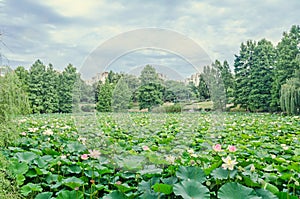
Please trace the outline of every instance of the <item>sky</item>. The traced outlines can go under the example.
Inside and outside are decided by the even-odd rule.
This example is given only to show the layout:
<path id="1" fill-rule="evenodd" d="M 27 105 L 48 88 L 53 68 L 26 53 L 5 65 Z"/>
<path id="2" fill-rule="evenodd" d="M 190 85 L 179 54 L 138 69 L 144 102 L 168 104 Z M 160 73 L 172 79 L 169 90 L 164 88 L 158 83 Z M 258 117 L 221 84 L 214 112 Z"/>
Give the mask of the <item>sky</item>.
<path id="1" fill-rule="evenodd" d="M 202 67 L 207 64 L 207 60 L 228 60 L 232 68 L 235 54 L 238 54 L 240 44 L 250 39 L 255 40 L 266 38 L 276 45 L 280 40 L 284 31 L 288 31 L 293 24 L 300 25 L 300 0 L 294 0 L 222 0 L 209 0 L 205 1 L 187 0 L 117 0 L 113 1 L 105 0 L 45 0 L 41 1 L 29 0 L 0 0 L 0 45 L 1 61 L 3 65 L 10 65 L 13 69 L 20 65 L 29 68 L 38 58 L 47 66 L 50 62 L 57 70 L 62 70 L 70 63 L 77 67 L 80 72 L 86 74 L 86 78 L 90 78 L 92 74 L 106 70 L 111 70 L 126 72 L 134 71 L 138 67 L 148 64 L 156 66 L 157 70 L 172 76 L 172 71 L 182 77 L 186 77 L 196 72 Z M 158 34 L 152 32 L 160 30 Z"/>

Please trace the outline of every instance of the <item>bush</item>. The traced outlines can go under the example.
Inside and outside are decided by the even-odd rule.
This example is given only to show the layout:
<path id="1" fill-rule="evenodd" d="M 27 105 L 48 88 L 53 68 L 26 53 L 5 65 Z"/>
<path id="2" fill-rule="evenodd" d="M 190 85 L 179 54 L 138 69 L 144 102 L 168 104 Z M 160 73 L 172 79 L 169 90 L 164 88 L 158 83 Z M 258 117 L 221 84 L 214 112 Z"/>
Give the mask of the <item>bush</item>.
<path id="1" fill-rule="evenodd" d="M 84 112 L 94 112 L 95 108 L 93 105 L 83 105 L 82 107 L 81 105 L 81 110 Z"/>
<path id="2" fill-rule="evenodd" d="M 177 113 L 182 111 L 182 106 L 179 104 L 173 104 L 175 105 L 166 106 L 162 106 L 153 108 L 151 112 L 158 113 Z"/>

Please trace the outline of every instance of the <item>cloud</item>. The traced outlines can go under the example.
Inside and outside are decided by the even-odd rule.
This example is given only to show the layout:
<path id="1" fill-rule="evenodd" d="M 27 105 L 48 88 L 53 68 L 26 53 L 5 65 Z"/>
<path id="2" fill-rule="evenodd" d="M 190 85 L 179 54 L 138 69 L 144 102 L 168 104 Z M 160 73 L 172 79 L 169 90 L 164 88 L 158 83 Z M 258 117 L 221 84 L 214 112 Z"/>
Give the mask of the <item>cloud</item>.
<path id="1" fill-rule="evenodd" d="M 0 51 L 10 60 L 9 64 L 13 66 L 22 65 L 28 67 L 37 59 L 41 59 L 46 63 L 52 63 L 56 68 L 63 69 L 69 62 L 80 68 L 91 52 L 104 42 L 117 35 L 140 28 L 163 28 L 179 32 L 198 43 L 207 53 L 211 59 L 228 60 L 232 66 L 234 57 L 239 51 L 240 43 L 250 39 L 258 40 L 264 38 L 268 39 L 275 44 L 281 39 L 282 31 L 288 31 L 293 24 L 299 23 L 300 14 L 297 10 L 300 6 L 300 1 L 292 0 L 288 2 L 284 0 L 248 1 L 244 0 L 210 1 L 187 1 L 175 0 L 159 1 L 119 0 L 115 1 L 101 0 L 90 0 L 86 1 L 76 0 L 47 0 L 43 1 L 25 0 L 0 0 L 0 31 L 5 34 L 0 38 L 8 47 L 1 45 Z M 183 69 L 178 65 L 184 65 L 172 55 L 169 53 L 170 59 L 162 53 L 151 51 L 152 55 L 134 52 L 132 55 L 124 56 L 114 64 L 120 63 L 124 69 L 137 62 L 137 64 L 151 62 L 160 65 L 169 66 L 181 70 L 181 74 L 188 75 L 189 71 Z M 174 41 L 174 46 L 180 46 L 180 42 Z"/>

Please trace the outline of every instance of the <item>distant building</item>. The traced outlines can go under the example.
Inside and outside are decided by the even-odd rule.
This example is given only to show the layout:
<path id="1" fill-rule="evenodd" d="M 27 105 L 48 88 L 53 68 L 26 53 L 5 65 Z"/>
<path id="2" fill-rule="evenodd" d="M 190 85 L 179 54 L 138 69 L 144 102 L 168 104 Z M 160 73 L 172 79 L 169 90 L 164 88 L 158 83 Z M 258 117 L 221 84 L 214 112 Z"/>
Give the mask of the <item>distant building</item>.
<path id="1" fill-rule="evenodd" d="M 167 76 L 166 75 L 161 73 L 157 73 L 158 77 L 164 81 L 167 80 Z"/>
<path id="2" fill-rule="evenodd" d="M 87 84 L 92 85 L 95 83 L 99 82 L 100 80 L 102 83 L 106 83 L 105 82 L 108 77 L 109 72 L 108 74 L 108 72 L 104 72 L 100 73 L 97 73 L 96 76 L 95 76 L 90 79 L 85 81 Z"/>
<path id="3" fill-rule="evenodd" d="M 192 83 L 196 86 L 198 86 L 200 82 L 199 79 L 200 81 L 200 73 L 196 73 L 194 74 L 193 74 L 189 77 L 184 80 L 184 83 L 187 84 Z"/>
<path id="4" fill-rule="evenodd" d="M 7 74 L 10 70 L 11 69 L 7 66 L 0 66 L 0 76 L 2 77 L 6 75 L 4 74 Z"/>

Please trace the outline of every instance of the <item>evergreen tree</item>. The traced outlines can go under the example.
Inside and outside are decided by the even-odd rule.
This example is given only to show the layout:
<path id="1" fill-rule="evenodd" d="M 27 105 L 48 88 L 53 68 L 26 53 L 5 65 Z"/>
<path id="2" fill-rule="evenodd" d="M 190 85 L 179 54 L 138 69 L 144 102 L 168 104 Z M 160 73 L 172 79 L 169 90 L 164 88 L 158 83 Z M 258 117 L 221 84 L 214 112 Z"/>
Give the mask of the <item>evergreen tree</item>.
<path id="1" fill-rule="evenodd" d="M 248 82 L 251 90 L 248 96 L 248 103 L 247 107 L 248 107 L 250 111 L 266 111 L 270 110 L 271 97 L 271 93 L 273 78 L 273 71 L 275 56 L 275 50 L 271 42 L 265 39 L 261 39 L 257 44 L 254 49 L 253 56 L 253 60 L 252 64 L 249 69 L 249 75 L 246 79 Z"/>
<path id="2" fill-rule="evenodd" d="M 221 72 L 219 69 L 218 64 L 218 62 L 216 62 L 209 66 L 204 67 L 204 77 L 210 92 L 211 99 L 213 103 L 213 107 L 215 110 L 219 110 L 221 111 L 225 110 L 226 104 L 226 96 L 224 84 L 222 79 Z"/>
<path id="3" fill-rule="evenodd" d="M 37 60 L 31 67 L 29 71 L 29 79 L 28 83 L 29 89 L 28 87 L 29 94 L 29 98 L 31 105 L 33 114 L 34 113 L 44 113 L 43 95 L 45 94 L 44 84 L 44 80 L 43 78 L 46 71 L 46 68 L 44 64 L 39 60 Z"/>
<path id="4" fill-rule="evenodd" d="M 17 67 L 14 71 L 16 75 L 17 75 L 22 84 L 22 89 L 23 87 L 24 91 L 28 93 L 28 89 L 29 77 L 29 72 L 22 66 L 18 66 L 20 67 Z"/>
<path id="5" fill-rule="evenodd" d="M 74 92 L 75 84 L 78 81 L 79 77 L 75 67 L 70 64 L 69 64 L 60 75 L 59 78 L 60 78 L 59 89 L 59 112 L 67 113 L 71 113 L 73 108 L 73 98 L 76 97 Z"/>
<path id="6" fill-rule="evenodd" d="M 197 88 L 198 92 L 198 98 L 201 100 L 199 101 L 203 101 L 206 100 L 210 98 L 210 95 L 208 87 L 206 82 L 205 81 L 204 74 L 201 74 L 199 78 L 199 84 Z"/>
<path id="7" fill-rule="evenodd" d="M 155 68 L 147 64 L 141 72 L 140 81 L 141 81 L 141 85 L 138 90 L 138 96 L 139 108 L 141 109 L 148 108 L 148 112 L 149 111 L 155 106 L 160 105 L 163 103 L 163 96 L 164 88 L 162 84 L 161 85 L 161 80 L 159 79 L 157 74 Z"/>
<path id="8" fill-rule="evenodd" d="M 58 112 L 59 100 L 58 92 L 59 86 L 59 74 L 54 70 L 52 65 L 50 63 L 49 65 L 46 70 L 46 71 L 43 76 L 43 88 L 44 92 L 43 97 L 43 102 L 44 112 L 47 113 L 53 113 Z"/>
<path id="9" fill-rule="evenodd" d="M 112 95 L 115 85 L 111 83 L 108 82 L 110 81 L 107 81 L 103 84 L 98 84 L 98 100 L 96 104 L 96 110 L 100 112 L 111 112 L 112 110 L 111 101 L 112 103 Z"/>
<path id="10" fill-rule="evenodd" d="M 235 55 L 234 66 L 235 77 L 234 94 L 234 103 L 236 106 L 239 105 L 244 108 L 249 109 L 249 97 L 251 90 L 250 78 L 251 74 L 250 73 L 250 69 L 253 65 L 253 55 L 256 44 L 256 42 L 250 40 L 246 42 L 246 44 L 242 43 L 240 47 L 240 50 L 239 55 Z"/>
<path id="11" fill-rule="evenodd" d="M 147 108 L 149 112 L 150 111 L 151 111 L 153 107 L 164 104 L 163 103 L 163 88 L 161 84 L 157 83 L 147 83 L 149 84 L 142 85 L 139 89 L 138 95 L 139 105 L 140 110 L 143 109 Z"/>
<path id="12" fill-rule="evenodd" d="M 118 112 L 122 112 L 127 111 L 130 106 L 132 92 L 131 91 L 126 80 L 127 79 L 121 78 L 113 91 L 112 98 L 112 107 L 113 111 Z"/>
<path id="13" fill-rule="evenodd" d="M 278 111 L 279 109 L 279 104 L 281 85 L 285 84 L 286 80 L 292 77 L 295 70 L 300 68 L 300 62 L 298 58 L 297 60 L 297 56 L 299 56 L 300 52 L 299 48 L 300 40 L 300 26 L 294 26 L 296 25 L 292 26 L 289 33 L 285 32 L 283 33 L 283 37 L 279 43 L 278 44 L 276 49 L 277 51 L 277 57 L 274 72 L 274 79 L 272 91 L 272 101 L 271 105 L 274 111 Z"/>
<path id="14" fill-rule="evenodd" d="M 146 65 L 141 72 L 140 78 L 141 84 L 142 86 L 150 83 L 161 83 L 161 82 L 156 72 L 155 68 L 149 65 Z"/>

